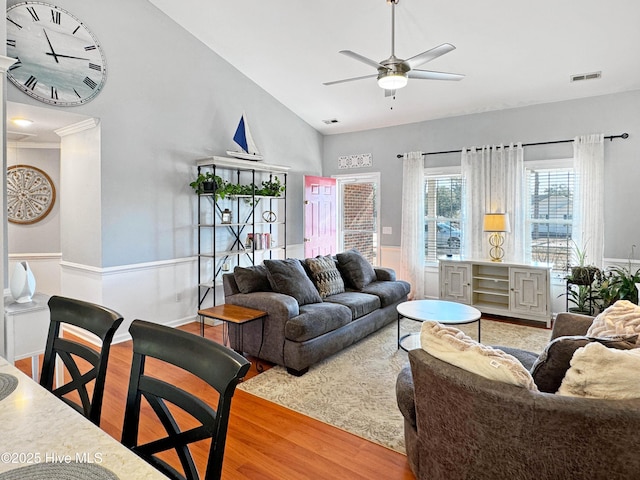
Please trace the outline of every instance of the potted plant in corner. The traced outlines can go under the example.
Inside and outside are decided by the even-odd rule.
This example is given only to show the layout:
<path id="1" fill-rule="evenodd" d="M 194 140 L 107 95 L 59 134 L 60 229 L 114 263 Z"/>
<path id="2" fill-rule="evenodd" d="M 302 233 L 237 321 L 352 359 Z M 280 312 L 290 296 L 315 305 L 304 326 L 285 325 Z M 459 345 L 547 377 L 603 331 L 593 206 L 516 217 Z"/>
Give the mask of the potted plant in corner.
<path id="1" fill-rule="evenodd" d="M 573 241 L 573 256 L 578 265 L 571 266 L 571 274 L 566 277 L 567 285 L 567 289 L 566 293 L 568 302 L 575 306 L 569 308 L 570 312 L 592 315 L 597 304 L 597 295 L 598 289 L 594 289 L 594 281 L 601 279 L 601 272 L 599 268 L 593 265 L 588 265 L 586 261 L 586 245 L 581 248 Z M 576 288 L 570 286 L 575 284 Z"/>
<path id="2" fill-rule="evenodd" d="M 638 291 L 636 284 L 640 283 L 640 268 L 632 271 L 632 259 L 634 256 L 635 245 L 632 245 L 627 267 L 619 266 L 612 266 L 607 268 L 602 281 L 599 286 L 599 294 L 602 300 L 602 307 L 605 308 L 619 300 L 627 300 L 635 304 L 639 304 Z"/>

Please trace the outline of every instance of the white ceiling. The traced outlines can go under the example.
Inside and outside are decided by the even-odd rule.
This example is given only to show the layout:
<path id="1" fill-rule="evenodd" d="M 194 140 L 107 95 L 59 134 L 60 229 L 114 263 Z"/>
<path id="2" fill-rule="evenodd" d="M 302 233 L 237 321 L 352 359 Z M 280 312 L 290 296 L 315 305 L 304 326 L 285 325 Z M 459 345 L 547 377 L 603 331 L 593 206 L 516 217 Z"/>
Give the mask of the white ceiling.
<path id="1" fill-rule="evenodd" d="M 322 86 L 323 82 L 376 73 L 373 68 L 337 53 L 345 48 L 378 61 L 390 56 L 391 8 L 384 0 L 223 0 L 149 0 L 155 5 L 320 132 L 330 134 L 396 125 L 465 114 L 640 89 L 640 3 L 635 0 L 540 0 L 533 2 L 509 0 L 401 0 L 396 8 L 396 56 L 406 59 L 442 43 L 452 43 L 458 49 L 418 68 L 466 74 L 466 78 L 459 82 L 410 79 L 407 87 L 399 91 L 395 100 L 385 97 L 374 78 L 332 86 Z M 570 75 L 602 70 L 602 79 L 570 84 Z M 322 120 L 335 119 L 340 123 L 327 126 Z"/>
<path id="2" fill-rule="evenodd" d="M 384 0 L 224 0 L 149 0 L 316 129 L 324 134 L 342 133 L 499 109 L 640 89 L 640 3 L 635 0 L 539 0 L 535 2 L 508 0 L 401 0 L 396 8 L 396 55 L 405 59 L 445 42 L 455 44 L 456 50 L 418 68 L 463 73 L 467 77 L 458 83 L 411 79 L 407 87 L 399 91 L 396 99 L 386 98 L 374 78 L 332 86 L 322 86 L 323 82 L 376 73 L 373 68 L 337 53 L 348 49 L 378 61 L 390 56 L 391 8 Z M 37 122 L 23 131 L 7 122 L 8 141 L 37 142 L 59 142 L 54 130 L 87 118 L 67 110 L 46 109 L 8 102 L 7 119 L 22 115 Z M 602 79 L 570 84 L 570 75 L 602 70 Z M 322 120 L 337 119 L 340 123 L 327 125 Z"/>

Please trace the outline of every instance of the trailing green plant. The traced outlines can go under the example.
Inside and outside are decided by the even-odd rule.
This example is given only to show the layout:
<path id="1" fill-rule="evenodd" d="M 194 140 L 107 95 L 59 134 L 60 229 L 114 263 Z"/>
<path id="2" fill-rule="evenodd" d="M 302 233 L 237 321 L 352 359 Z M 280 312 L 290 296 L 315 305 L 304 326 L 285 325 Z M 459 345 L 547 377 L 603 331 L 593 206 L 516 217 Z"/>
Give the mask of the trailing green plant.
<path id="1" fill-rule="evenodd" d="M 213 184 L 213 190 L 216 190 L 221 185 L 223 181 L 221 177 L 216 176 L 211 172 L 206 172 L 204 173 L 200 173 L 196 179 L 192 182 L 189 185 L 194 189 L 197 194 L 201 194 L 205 192 L 205 184 L 209 183 Z"/>
<path id="2" fill-rule="evenodd" d="M 583 247 L 579 247 L 576 242 L 572 240 L 573 257 L 577 263 L 577 265 L 571 267 L 571 274 L 565 278 L 572 283 L 577 285 L 588 286 L 592 285 L 600 271 L 600 269 L 594 265 L 588 265 L 586 261 L 587 254 L 586 247 L 586 242 Z"/>
<path id="3" fill-rule="evenodd" d="M 281 183 L 277 176 L 275 176 L 269 180 L 262 182 L 262 188 L 256 190 L 256 195 L 267 196 L 271 196 L 278 197 L 282 195 L 285 190 L 285 186 L 281 184 Z"/>
<path id="4" fill-rule="evenodd" d="M 199 174 L 195 180 L 189 184 L 197 194 L 205 193 L 205 184 L 212 181 L 214 185 L 214 193 L 217 200 L 237 196 L 264 196 L 279 197 L 284 193 L 285 187 L 276 176 L 267 181 L 263 181 L 260 189 L 253 183 L 244 185 L 230 182 L 209 172 Z M 250 204 L 251 200 L 247 199 Z"/>

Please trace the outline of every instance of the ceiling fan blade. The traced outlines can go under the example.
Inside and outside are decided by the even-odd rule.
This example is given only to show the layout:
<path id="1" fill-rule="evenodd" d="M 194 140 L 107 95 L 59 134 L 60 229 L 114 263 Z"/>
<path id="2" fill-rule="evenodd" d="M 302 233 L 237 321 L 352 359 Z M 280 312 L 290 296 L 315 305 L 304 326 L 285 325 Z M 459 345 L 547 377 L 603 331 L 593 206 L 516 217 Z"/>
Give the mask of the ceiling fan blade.
<path id="1" fill-rule="evenodd" d="M 407 74 L 409 78 L 425 79 L 436 80 L 449 80 L 458 81 L 463 79 L 466 75 L 461 74 L 441 72 L 434 71 L 420 70 L 412 70 Z"/>
<path id="2" fill-rule="evenodd" d="M 406 62 L 412 69 L 418 66 L 433 60 L 445 54 L 451 52 L 456 47 L 448 43 L 445 43 L 426 51 L 408 59 Z"/>
<path id="3" fill-rule="evenodd" d="M 379 75 L 375 74 L 370 74 L 372 75 L 368 75 L 357 77 L 328 82 L 324 82 L 323 85 L 328 86 L 342 83 L 354 81 L 364 79 L 377 77 Z"/>
<path id="4" fill-rule="evenodd" d="M 386 68 L 378 62 L 368 58 L 349 50 L 343 50 L 338 53 L 340 53 L 354 59 L 371 66 L 377 69 L 383 67 L 381 68 Z"/>

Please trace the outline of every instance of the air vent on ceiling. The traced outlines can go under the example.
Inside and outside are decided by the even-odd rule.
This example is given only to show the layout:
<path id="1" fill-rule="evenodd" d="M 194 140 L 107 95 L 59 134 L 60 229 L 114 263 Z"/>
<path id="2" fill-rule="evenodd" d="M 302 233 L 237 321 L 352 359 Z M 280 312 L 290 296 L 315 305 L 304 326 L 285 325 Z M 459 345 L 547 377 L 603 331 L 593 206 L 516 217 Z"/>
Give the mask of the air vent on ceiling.
<path id="1" fill-rule="evenodd" d="M 599 79 L 602 75 L 602 71 L 598 71 L 596 72 L 581 74 L 572 75 L 571 78 L 571 82 L 573 82 L 587 80 Z"/>
<path id="2" fill-rule="evenodd" d="M 335 124 L 340 122 L 336 119 L 326 119 L 328 120 L 323 120 L 324 123 L 329 125 L 331 124 Z"/>

